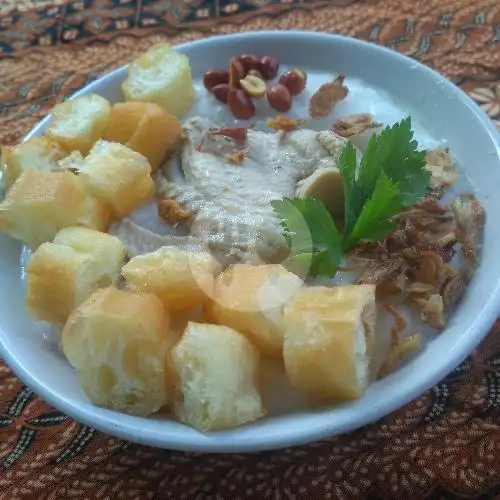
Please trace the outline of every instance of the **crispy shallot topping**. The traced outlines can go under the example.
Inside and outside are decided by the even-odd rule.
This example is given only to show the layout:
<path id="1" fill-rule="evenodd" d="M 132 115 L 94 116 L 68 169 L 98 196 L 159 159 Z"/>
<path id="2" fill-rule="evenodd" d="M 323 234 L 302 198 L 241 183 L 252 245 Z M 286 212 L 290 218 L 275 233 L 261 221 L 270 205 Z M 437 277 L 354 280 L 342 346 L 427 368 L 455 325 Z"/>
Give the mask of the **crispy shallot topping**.
<path id="1" fill-rule="evenodd" d="M 458 173 L 451 159 L 449 152 L 446 149 L 438 148 L 427 152 L 426 159 L 426 169 L 431 172 L 430 187 L 434 190 L 440 190 L 451 187 L 458 177 Z"/>
<path id="2" fill-rule="evenodd" d="M 226 158 L 228 162 L 234 165 L 242 165 L 246 157 L 247 157 L 248 151 L 247 149 L 243 149 L 236 152 L 228 154 L 226 154 Z"/>
<path id="3" fill-rule="evenodd" d="M 280 115 L 275 118 L 270 118 L 272 119 L 267 120 L 267 126 L 272 129 L 281 131 L 288 132 L 294 131 L 300 128 L 304 123 L 305 119 L 294 119 L 281 115 Z"/>
<path id="4" fill-rule="evenodd" d="M 337 103 L 347 97 L 349 90 L 346 86 L 343 85 L 345 79 L 345 75 L 340 75 L 331 82 L 322 85 L 311 97 L 309 105 L 309 113 L 311 117 L 315 117 L 326 116 L 330 114 Z"/>
<path id="5" fill-rule="evenodd" d="M 451 207 L 439 205 L 433 197 L 429 196 L 395 218 L 396 229 L 382 240 L 375 243 L 360 244 L 352 253 L 353 260 L 364 266 L 356 283 L 377 285 L 377 293 L 382 296 L 394 293 L 403 293 L 419 308 L 423 321 L 439 331 L 445 327 L 447 313 L 463 296 L 467 283 L 477 263 L 476 241 L 484 224 L 484 209 L 474 197 L 462 195 L 452 203 Z M 449 263 L 455 255 L 457 242 L 461 243 L 465 267 L 457 269 L 451 267 Z"/>
<path id="6" fill-rule="evenodd" d="M 422 320 L 427 323 L 432 327 L 438 330 L 442 330 L 445 327 L 446 321 L 444 310 L 444 305 L 443 298 L 438 293 L 434 293 L 421 298 L 417 297 L 411 298 L 419 307 Z"/>
<path id="7" fill-rule="evenodd" d="M 478 259 L 476 251 L 476 241 L 485 224 L 485 213 L 484 209 L 477 199 L 472 195 L 461 195 L 452 202 L 451 206 L 455 217 L 457 228 L 456 234 L 461 246 L 462 254 L 470 267 L 475 268 L 478 263 Z"/>
<path id="8" fill-rule="evenodd" d="M 374 117 L 370 114 L 355 114 L 357 115 L 352 115 L 345 118 L 336 120 L 333 125 L 332 129 L 334 133 L 345 138 L 361 134 L 367 130 L 380 127 L 380 123 L 374 121 Z"/>
<path id="9" fill-rule="evenodd" d="M 405 338 L 403 334 L 407 327 L 407 323 L 401 314 L 391 305 L 384 305 L 385 310 L 394 317 L 394 324 L 390 331 L 390 342 L 387 354 L 378 372 L 378 378 L 382 378 L 395 370 L 401 361 L 407 358 L 420 346 L 421 340 L 420 334 L 415 334 Z"/>
<path id="10" fill-rule="evenodd" d="M 158 201 L 158 215 L 167 222 L 173 225 L 177 225 L 177 224 L 186 220 L 191 216 L 191 213 L 187 211 L 173 199 L 162 199 Z"/>

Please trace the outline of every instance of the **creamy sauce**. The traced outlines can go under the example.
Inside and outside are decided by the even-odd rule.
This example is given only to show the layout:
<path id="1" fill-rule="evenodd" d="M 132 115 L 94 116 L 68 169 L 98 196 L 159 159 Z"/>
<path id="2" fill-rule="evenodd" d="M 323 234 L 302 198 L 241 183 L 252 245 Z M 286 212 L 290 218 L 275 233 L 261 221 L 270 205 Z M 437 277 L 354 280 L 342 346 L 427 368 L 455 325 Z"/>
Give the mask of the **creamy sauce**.
<path id="1" fill-rule="evenodd" d="M 337 156 L 346 141 L 327 131 L 320 132 L 304 129 L 287 134 L 249 130 L 245 146 L 245 157 L 239 165 L 228 161 L 224 153 L 238 152 L 238 145 L 232 140 L 223 136 L 205 137 L 206 132 L 215 125 L 200 118 L 194 118 L 187 121 L 185 127 L 188 139 L 181 156 L 184 179 L 167 183 L 162 191 L 165 197 L 175 199 L 185 208 L 196 215 L 191 227 L 191 235 L 200 238 L 213 250 L 236 249 L 244 253 L 255 253 L 271 258 L 285 246 L 279 219 L 274 213 L 271 201 L 295 195 L 298 183 L 320 169 L 337 167 Z M 197 150 L 202 140 L 204 148 L 210 148 L 209 152 Z"/>

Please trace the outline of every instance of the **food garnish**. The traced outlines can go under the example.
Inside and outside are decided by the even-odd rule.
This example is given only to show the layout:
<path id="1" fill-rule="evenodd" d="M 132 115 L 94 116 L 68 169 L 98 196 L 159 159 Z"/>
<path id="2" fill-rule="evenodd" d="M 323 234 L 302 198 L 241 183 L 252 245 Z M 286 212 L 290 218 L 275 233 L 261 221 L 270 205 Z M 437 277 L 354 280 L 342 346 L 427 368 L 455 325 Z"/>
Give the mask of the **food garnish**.
<path id="1" fill-rule="evenodd" d="M 339 157 L 339 167 L 342 177 L 345 198 L 344 227 L 342 234 L 337 228 L 332 218 L 322 203 L 311 198 L 286 198 L 272 202 L 273 207 L 283 223 L 289 244 L 295 254 L 292 259 L 297 263 L 311 261 L 311 275 L 334 276 L 345 255 L 359 242 L 372 242 L 377 241 L 396 228 L 393 218 L 404 209 L 414 204 L 422 198 L 428 190 L 430 173 L 425 170 L 425 152 L 416 151 L 418 144 L 413 138 L 411 127 L 411 119 L 407 118 L 391 127 L 386 127 L 380 135 L 372 137 L 362 159 L 357 173 L 356 147 L 348 141 Z M 308 223 L 310 234 L 304 234 L 304 227 L 300 224 L 304 219 Z M 306 243 L 312 240 L 312 246 L 307 247 Z"/>
<path id="2" fill-rule="evenodd" d="M 422 297 L 411 297 L 412 299 L 419 308 L 421 313 L 421 320 L 428 324 L 437 330 L 442 330 L 446 323 L 443 299 L 439 293 L 435 293 Z"/>
<path id="3" fill-rule="evenodd" d="M 360 134 L 368 130 L 382 126 L 379 122 L 374 121 L 374 117 L 370 114 L 355 114 L 357 115 L 352 115 L 345 118 L 336 120 L 332 128 L 333 132 L 340 136 L 347 138 L 352 136 Z"/>
<path id="4" fill-rule="evenodd" d="M 229 84 L 230 76 L 228 70 L 221 70 L 213 69 L 206 72 L 203 78 L 203 82 L 204 86 L 207 90 L 212 91 L 214 87 L 223 84 Z"/>
<path id="5" fill-rule="evenodd" d="M 242 165 L 248 153 L 248 149 L 243 149 L 236 152 L 225 155 L 228 162 L 234 165 Z"/>
<path id="6" fill-rule="evenodd" d="M 289 91 L 292 96 L 297 96 L 305 89 L 307 81 L 307 75 L 304 71 L 297 68 L 294 68 L 293 70 L 285 72 L 279 79 L 279 83 L 285 86 Z"/>
<path id="7" fill-rule="evenodd" d="M 245 78 L 246 71 L 239 59 L 236 57 L 232 57 L 229 64 L 229 84 L 230 88 L 240 88 L 240 81 Z"/>
<path id="8" fill-rule="evenodd" d="M 263 79 L 253 75 L 248 75 L 240 80 L 240 85 L 243 90 L 249 97 L 258 99 L 262 97 L 266 94 L 267 85 Z"/>
<path id="9" fill-rule="evenodd" d="M 378 285 L 378 291 L 384 295 L 401 292 L 408 294 L 408 298 L 419 308 L 422 320 L 434 328 L 440 330 L 445 326 L 448 312 L 463 296 L 468 281 L 476 265 L 474 259 L 468 260 L 467 254 L 476 254 L 476 241 L 484 219 L 483 209 L 476 199 L 465 194 L 452 202 L 453 206 L 462 208 L 462 200 L 467 200 L 464 210 L 469 213 L 472 232 L 468 235 L 467 243 L 458 227 L 459 219 L 448 206 L 441 206 L 430 196 L 424 197 L 420 202 L 398 215 L 395 219 L 398 228 L 377 242 L 358 245 L 349 256 L 360 264 L 366 263 L 366 267 L 358 277 L 357 283 L 374 284 Z M 449 264 L 456 253 L 455 247 L 457 242 L 461 244 L 462 264 L 455 269 Z"/>
<path id="10" fill-rule="evenodd" d="M 478 261 L 476 250 L 476 241 L 480 233 L 484 226 L 485 220 L 485 212 L 483 207 L 473 195 L 462 195 L 453 201 L 451 205 L 455 218 L 457 226 L 457 237 L 462 246 L 462 253 L 468 264 L 473 268 L 477 267 Z"/>
<path id="11" fill-rule="evenodd" d="M 244 68 L 245 71 L 250 75 L 250 71 L 257 70 L 259 69 L 261 65 L 261 61 L 259 57 L 254 54 L 244 54 L 240 56 L 239 55 L 239 59 Z"/>
<path id="12" fill-rule="evenodd" d="M 331 82 L 322 85 L 311 97 L 309 105 L 309 113 L 311 117 L 315 117 L 328 116 L 332 111 L 335 105 L 340 101 L 346 98 L 349 92 L 349 89 L 343 85 L 345 79 L 345 75 L 340 75 Z"/>
<path id="13" fill-rule="evenodd" d="M 271 56 L 265 56 L 260 59 L 259 66 L 255 69 L 258 69 L 264 78 L 266 80 L 270 80 L 275 79 L 277 75 L 279 70 L 279 61 L 275 57 Z"/>
<path id="14" fill-rule="evenodd" d="M 167 222 L 173 225 L 177 225 L 177 224 L 186 220 L 191 216 L 191 213 L 185 210 L 176 200 L 172 199 L 162 199 L 158 201 L 158 215 Z"/>
<path id="15" fill-rule="evenodd" d="M 386 304 L 384 308 L 394 319 L 394 324 L 390 331 L 390 342 L 388 351 L 383 362 L 378 371 L 378 378 L 382 378 L 395 370 L 401 361 L 412 355 L 421 343 L 421 335 L 417 333 L 408 337 L 404 337 L 403 334 L 407 327 L 407 323 L 403 317 L 393 306 Z"/>
<path id="16" fill-rule="evenodd" d="M 279 62 L 275 57 L 269 56 L 258 57 L 252 54 L 241 54 L 243 55 L 231 57 L 228 66 L 228 70 L 218 69 L 211 69 L 204 74 L 203 83 L 206 89 L 213 94 L 217 100 L 227 105 L 234 116 L 238 119 L 245 120 L 251 118 L 255 113 L 255 107 L 252 99 L 260 99 L 266 95 L 270 108 L 283 113 L 289 111 L 292 106 L 293 96 L 297 96 L 305 89 L 307 82 L 307 75 L 303 70 L 295 68 L 282 74 L 277 83 L 271 83 L 268 87 L 266 83 L 277 78 L 279 69 Z"/>
<path id="17" fill-rule="evenodd" d="M 230 88 L 228 92 L 227 99 L 227 104 L 233 115 L 238 119 L 247 120 L 253 117 L 256 111 L 255 106 L 253 102 L 242 89 L 236 88 Z"/>
<path id="18" fill-rule="evenodd" d="M 451 187 L 458 177 L 458 173 L 455 168 L 447 150 L 442 148 L 438 148 L 427 152 L 426 158 L 427 162 L 426 169 L 432 173 L 430 184 L 433 190 L 440 190 Z"/>
<path id="19" fill-rule="evenodd" d="M 288 89 L 282 84 L 278 83 L 270 86 L 267 89 L 267 99 L 269 104 L 271 108 L 277 111 L 282 113 L 286 112 L 290 110 L 292 106 L 292 96 Z"/>
<path id="20" fill-rule="evenodd" d="M 227 104 L 230 87 L 229 84 L 220 84 L 215 86 L 211 89 L 212 93 L 216 99 L 224 104 Z"/>
<path id="21" fill-rule="evenodd" d="M 243 127 L 223 127 L 211 130 L 206 135 L 218 135 L 230 138 L 238 142 L 245 142 L 247 138 L 248 132 L 248 126 Z"/>
<path id="22" fill-rule="evenodd" d="M 272 129 L 287 132 L 291 132 L 296 130 L 300 128 L 304 123 L 305 119 L 294 119 L 281 115 L 280 115 L 275 118 L 267 119 L 267 126 Z"/>

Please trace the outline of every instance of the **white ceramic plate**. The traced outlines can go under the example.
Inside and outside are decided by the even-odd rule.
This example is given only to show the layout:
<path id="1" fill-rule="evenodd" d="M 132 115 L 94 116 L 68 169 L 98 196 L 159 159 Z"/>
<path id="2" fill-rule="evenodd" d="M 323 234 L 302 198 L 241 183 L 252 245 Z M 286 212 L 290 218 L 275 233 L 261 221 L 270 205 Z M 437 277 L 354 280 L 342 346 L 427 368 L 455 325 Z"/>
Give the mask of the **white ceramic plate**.
<path id="1" fill-rule="evenodd" d="M 208 39 L 179 46 L 190 58 L 194 76 L 199 79 L 208 68 L 225 66 L 231 56 L 248 52 L 274 55 L 285 64 L 326 73 L 343 73 L 387 92 L 434 137 L 444 138 L 469 177 L 488 214 L 485 232 L 483 260 L 464 298 L 445 331 L 438 335 L 410 362 L 388 377 L 372 385 L 361 400 L 320 410 L 299 410 L 275 415 L 241 428 L 204 435 L 182 424 L 160 417 L 144 419 L 126 415 L 93 406 L 85 397 L 70 366 L 56 350 L 43 342 L 37 328 L 27 315 L 24 303 L 24 293 L 20 280 L 20 244 L 0 235 L 0 342 L 4 357 L 20 378 L 46 401 L 78 420 L 110 434 L 148 445 L 191 451 L 218 452 L 247 452 L 301 444 L 346 432 L 378 419 L 415 398 L 457 366 L 482 339 L 496 318 L 500 299 L 500 233 L 493 215 L 500 213 L 500 196 L 496 193 L 500 182 L 500 146 L 499 135 L 487 117 L 465 94 L 438 74 L 408 58 L 383 48 L 356 40 L 335 36 L 290 31 L 248 33 Z M 125 69 L 121 68 L 96 81 L 78 93 L 96 92 L 113 101 L 121 100 L 120 84 L 125 76 Z M 41 135 L 47 123 L 46 118 L 27 137 Z"/>

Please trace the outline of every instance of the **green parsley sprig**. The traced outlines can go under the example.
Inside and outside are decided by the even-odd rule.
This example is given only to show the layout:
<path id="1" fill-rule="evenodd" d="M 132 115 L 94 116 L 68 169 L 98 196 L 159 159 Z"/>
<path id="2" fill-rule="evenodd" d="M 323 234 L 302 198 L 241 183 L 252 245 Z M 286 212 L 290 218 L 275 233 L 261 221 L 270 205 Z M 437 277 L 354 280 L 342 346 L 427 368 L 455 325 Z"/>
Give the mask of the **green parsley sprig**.
<path id="1" fill-rule="evenodd" d="M 334 276 L 347 252 L 360 241 L 371 242 L 379 240 L 395 228 L 393 218 L 404 209 L 418 202 L 429 190 L 430 172 L 425 169 L 425 151 L 417 151 L 418 143 L 413 137 L 410 116 L 395 125 L 386 127 L 381 134 L 372 136 L 362 158 L 358 169 L 356 148 L 351 142 L 347 142 L 339 157 L 339 169 L 342 177 L 344 194 L 344 228 L 342 234 L 337 228 L 330 214 L 321 201 L 311 198 L 285 198 L 273 201 L 272 206 L 281 219 L 288 245 L 293 250 L 292 261 L 298 265 L 310 265 L 309 273 L 313 276 Z"/>

